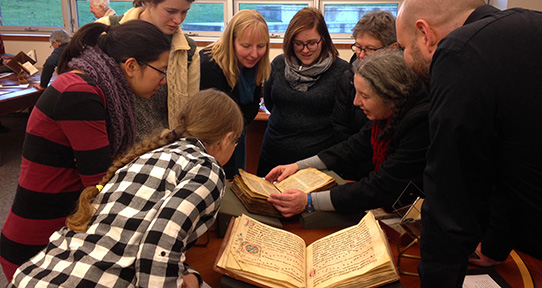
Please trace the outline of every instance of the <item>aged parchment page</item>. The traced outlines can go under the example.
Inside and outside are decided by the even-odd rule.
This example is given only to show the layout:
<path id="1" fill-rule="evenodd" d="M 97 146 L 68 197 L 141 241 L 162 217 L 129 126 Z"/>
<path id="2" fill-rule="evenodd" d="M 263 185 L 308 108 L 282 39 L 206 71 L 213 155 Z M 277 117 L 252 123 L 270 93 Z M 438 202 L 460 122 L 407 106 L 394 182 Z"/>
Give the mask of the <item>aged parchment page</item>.
<path id="1" fill-rule="evenodd" d="M 358 225 L 345 229 L 320 239 L 307 247 L 307 287 L 327 287 L 334 283 L 347 279 L 360 274 L 364 274 L 373 269 L 386 264 L 391 260 L 389 256 L 386 243 L 383 241 L 381 231 L 371 211 L 360 222 Z"/>
<path id="2" fill-rule="evenodd" d="M 283 230 L 268 226 L 246 216 L 242 215 L 236 219 L 235 225 L 230 236 L 230 240 L 225 250 L 224 255 L 219 261 L 218 266 L 237 273 L 238 274 L 265 284 L 272 287 L 280 286 L 271 284 L 281 282 L 282 287 L 305 287 L 305 244 L 303 240 L 295 234 L 287 232 Z M 262 275 L 269 279 L 268 281 L 260 281 L 264 278 L 255 275 Z"/>
<path id="3" fill-rule="evenodd" d="M 266 199 L 272 194 L 281 193 L 274 185 L 264 179 L 240 169 L 239 171 L 244 183 L 246 184 L 251 191 L 263 196 L 258 198 Z"/>
<path id="4" fill-rule="evenodd" d="M 308 193 L 313 191 L 328 184 L 334 180 L 332 177 L 314 168 L 310 167 L 298 171 L 294 174 L 288 177 L 280 182 L 275 183 L 275 187 L 282 192 L 289 189 L 297 189 Z"/>

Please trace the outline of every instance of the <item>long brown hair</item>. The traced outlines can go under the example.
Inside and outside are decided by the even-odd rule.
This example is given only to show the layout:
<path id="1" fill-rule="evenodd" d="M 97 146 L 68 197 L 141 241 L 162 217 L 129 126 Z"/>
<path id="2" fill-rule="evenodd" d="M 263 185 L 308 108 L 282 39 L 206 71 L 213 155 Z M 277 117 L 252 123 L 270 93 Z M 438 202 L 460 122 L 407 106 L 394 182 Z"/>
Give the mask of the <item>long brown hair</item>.
<path id="1" fill-rule="evenodd" d="M 223 92 L 213 89 L 207 89 L 199 92 L 190 98 L 185 106 L 181 111 L 179 116 L 180 120 L 180 124 L 173 131 L 168 129 L 164 130 L 159 134 L 148 138 L 144 140 L 136 147 L 114 161 L 112 166 L 108 170 L 106 174 L 98 185 L 105 186 L 114 175 L 116 171 L 136 158 L 150 151 L 173 142 L 180 137 L 196 138 L 203 142 L 206 146 L 221 141 L 229 132 L 233 132 L 234 136 L 232 139 L 237 139 L 241 134 L 244 126 L 242 114 L 237 104 L 228 96 Z M 90 186 L 83 190 L 80 196 L 76 212 L 68 217 L 66 221 L 66 226 L 75 231 L 83 231 L 87 229 L 90 220 L 95 213 L 92 203 L 100 191 L 96 186 Z"/>

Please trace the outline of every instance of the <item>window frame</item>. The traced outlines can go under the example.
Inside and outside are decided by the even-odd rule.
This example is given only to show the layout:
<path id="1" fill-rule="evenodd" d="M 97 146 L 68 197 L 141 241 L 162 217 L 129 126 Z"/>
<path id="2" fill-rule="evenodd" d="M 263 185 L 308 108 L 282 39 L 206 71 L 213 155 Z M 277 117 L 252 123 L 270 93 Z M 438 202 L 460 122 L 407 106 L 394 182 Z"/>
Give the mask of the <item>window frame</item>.
<path id="1" fill-rule="evenodd" d="M 231 3 L 231 0 L 197 0 L 197 2 L 193 2 L 192 4 L 196 3 L 201 4 L 209 3 L 212 4 L 223 4 L 224 6 L 223 16 L 224 20 L 224 29 L 233 16 L 233 11 Z M 199 37 L 207 39 L 218 39 L 221 35 L 223 31 L 203 31 L 185 30 L 183 27 L 183 32 L 187 35 L 195 39 Z M 190 14 L 190 9 L 187 13 Z M 181 26 L 182 29 L 182 23 Z"/>
<path id="2" fill-rule="evenodd" d="M 316 7 L 318 0 L 284 0 L 280 1 L 274 0 L 233 0 L 233 4 L 234 12 L 230 18 L 231 19 L 236 12 L 240 11 L 240 4 L 268 4 L 279 5 L 286 4 L 290 5 L 295 4 L 308 5 L 308 7 Z M 274 39 L 280 39 L 280 40 L 284 39 L 284 32 L 280 33 L 274 32 L 276 33 L 270 33 L 271 42 Z"/>
<path id="3" fill-rule="evenodd" d="M 325 17 L 325 5 L 331 4 L 334 5 L 352 5 L 375 4 L 398 4 L 398 12 L 402 4 L 403 0 L 369 0 L 349 1 L 346 4 L 345 1 L 339 0 L 319 0 L 319 9 Z M 332 39 L 341 42 L 354 41 L 354 39 L 351 32 L 349 33 L 330 33 Z M 354 25 L 358 22 L 356 21 Z"/>
<path id="4" fill-rule="evenodd" d="M 342 0 L 258 0 L 198 0 L 197 3 L 218 3 L 224 5 L 224 28 L 238 11 L 241 4 L 271 4 L 275 5 L 288 4 L 300 4 L 319 9 L 324 14 L 325 12 L 325 6 L 329 4 L 337 5 L 376 4 L 398 4 L 398 10 L 401 7 L 403 0 L 349 0 L 347 4 Z M 63 20 L 63 27 L 27 26 L 0 26 L 0 32 L 4 34 L 31 34 L 41 36 L 49 36 L 52 31 L 59 29 L 64 29 L 72 34 L 80 28 L 78 25 L 77 0 L 61 0 Z M 222 31 L 196 31 L 183 29 L 183 32 L 190 36 L 197 41 L 216 41 L 221 35 Z M 353 38 L 351 33 L 331 33 L 332 39 L 338 43 L 352 42 Z M 281 42 L 284 37 L 284 33 L 270 33 L 271 42 Z M 132 0 L 114 0 L 121 2 L 132 2 Z"/>
<path id="5" fill-rule="evenodd" d="M 51 32 L 59 29 L 63 29 L 71 33 L 71 22 L 70 24 L 71 15 L 68 2 L 64 0 L 60 0 L 61 3 L 62 19 L 63 26 L 57 26 L 53 27 L 43 26 L 35 25 L 37 26 L 3 26 L 5 25 L 0 26 L 0 31 L 2 34 L 6 33 L 29 34 L 46 34 L 49 36 Z"/>
<path id="6" fill-rule="evenodd" d="M 70 19 L 70 30 L 66 30 L 71 32 L 72 34 L 80 28 L 79 24 L 79 20 L 77 8 L 77 1 L 79 0 L 67 0 L 69 3 L 69 12 L 71 16 Z M 113 0 L 116 2 L 134 2 L 131 0 Z M 125 12 L 124 10 L 123 13 Z"/>

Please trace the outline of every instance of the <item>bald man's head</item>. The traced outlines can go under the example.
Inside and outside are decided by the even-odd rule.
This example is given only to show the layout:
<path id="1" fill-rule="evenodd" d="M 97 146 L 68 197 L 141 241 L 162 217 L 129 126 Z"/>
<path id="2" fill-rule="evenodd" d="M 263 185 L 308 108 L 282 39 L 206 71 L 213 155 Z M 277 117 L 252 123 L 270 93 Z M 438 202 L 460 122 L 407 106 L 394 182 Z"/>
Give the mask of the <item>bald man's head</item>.
<path id="1" fill-rule="evenodd" d="M 401 20 L 408 31 L 414 31 L 417 20 L 422 19 L 424 20 L 435 29 L 441 30 L 443 34 L 442 39 L 444 37 L 452 31 L 462 26 L 466 19 L 472 12 L 475 9 L 485 4 L 483 0 L 404 0 L 397 17 L 397 21 Z"/>
<path id="2" fill-rule="evenodd" d="M 404 48 L 404 54 L 405 60 L 427 83 L 429 80 L 429 69 L 433 55 L 441 39 L 454 30 L 462 26 L 468 17 L 476 8 L 485 4 L 482 0 L 404 0 L 397 17 L 396 21 L 397 39 L 400 46 Z"/>

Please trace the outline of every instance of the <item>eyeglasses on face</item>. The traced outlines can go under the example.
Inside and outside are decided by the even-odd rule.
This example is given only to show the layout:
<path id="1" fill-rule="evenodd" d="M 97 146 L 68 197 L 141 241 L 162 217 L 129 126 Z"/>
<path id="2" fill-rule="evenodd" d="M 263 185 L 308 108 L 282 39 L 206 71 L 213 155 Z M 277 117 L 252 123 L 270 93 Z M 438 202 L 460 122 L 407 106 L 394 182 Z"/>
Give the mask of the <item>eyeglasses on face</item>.
<path id="1" fill-rule="evenodd" d="M 356 53 L 361 53 L 361 51 L 364 51 L 365 54 L 369 56 L 372 55 L 378 50 L 385 48 L 385 46 L 383 46 L 379 48 L 370 48 L 358 46 L 357 44 L 352 44 L 351 47 L 352 51 Z"/>
<path id="2" fill-rule="evenodd" d="M 147 63 L 144 63 L 144 65 L 145 65 L 160 73 L 161 75 L 162 73 L 162 78 L 160 79 L 164 79 L 167 75 L 167 69 L 164 71 L 161 70 Z"/>
<path id="3" fill-rule="evenodd" d="M 293 45 L 293 48 L 297 51 L 302 51 L 306 46 L 309 51 L 315 51 L 318 47 L 322 40 L 322 38 L 321 38 L 317 41 L 310 41 L 306 43 L 303 43 L 299 41 L 292 41 Z"/>

